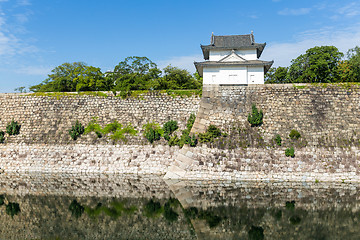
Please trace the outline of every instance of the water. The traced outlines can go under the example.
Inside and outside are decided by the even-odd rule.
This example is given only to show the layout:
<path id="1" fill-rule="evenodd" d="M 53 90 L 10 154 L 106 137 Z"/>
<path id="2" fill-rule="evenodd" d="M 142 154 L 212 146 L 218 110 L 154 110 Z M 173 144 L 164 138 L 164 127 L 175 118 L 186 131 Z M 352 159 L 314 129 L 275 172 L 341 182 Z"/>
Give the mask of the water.
<path id="1" fill-rule="evenodd" d="M 158 177 L 150 176 L 115 175 L 103 175 L 9 174 L 2 173 L 0 177 L 0 239 L 207 239 L 360 239 L 360 195 L 359 191 L 360 185 L 340 183 L 262 182 L 187 182 L 165 181 Z"/>

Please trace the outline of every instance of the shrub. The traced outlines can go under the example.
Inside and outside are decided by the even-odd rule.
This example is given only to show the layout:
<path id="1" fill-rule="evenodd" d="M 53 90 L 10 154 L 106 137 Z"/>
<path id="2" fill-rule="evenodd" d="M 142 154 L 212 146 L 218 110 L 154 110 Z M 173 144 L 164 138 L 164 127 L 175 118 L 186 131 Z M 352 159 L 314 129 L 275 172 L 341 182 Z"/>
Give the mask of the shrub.
<path id="1" fill-rule="evenodd" d="M 159 124 L 152 122 L 153 123 L 148 123 L 144 125 L 143 124 L 144 133 L 143 133 L 145 138 L 151 143 L 152 143 L 155 141 L 160 140 L 160 138 L 163 134 L 163 130 L 162 129 L 159 125 Z"/>
<path id="2" fill-rule="evenodd" d="M 288 157 L 290 157 L 294 158 L 295 156 L 294 152 L 294 148 L 292 146 L 291 148 L 287 148 L 285 151 L 285 155 Z"/>
<path id="3" fill-rule="evenodd" d="M 185 144 L 189 144 L 190 147 L 196 147 L 196 146 L 198 142 L 198 141 L 195 135 L 192 135 L 190 138 L 190 135 L 187 135 L 185 138 Z"/>
<path id="4" fill-rule="evenodd" d="M 280 135 L 278 133 L 274 138 L 275 143 L 279 146 L 283 145 L 282 144 L 282 140 Z"/>
<path id="5" fill-rule="evenodd" d="M 72 216 L 75 216 L 77 218 L 81 217 L 81 215 L 82 215 L 84 211 L 84 207 L 79 203 L 75 200 L 73 200 L 69 207 L 70 212 L 71 210 Z"/>
<path id="6" fill-rule="evenodd" d="M 72 139 L 75 140 L 79 137 L 84 133 L 84 128 L 81 123 L 77 120 L 76 122 L 69 131 L 69 133 Z"/>
<path id="7" fill-rule="evenodd" d="M 291 139 L 296 140 L 300 138 L 301 136 L 301 135 L 297 130 L 293 129 L 292 129 L 289 135 L 289 136 Z"/>
<path id="8" fill-rule="evenodd" d="M 102 131 L 103 131 L 101 127 L 97 122 L 97 117 L 93 117 L 91 121 L 89 123 L 85 128 L 84 130 L 84 134 L 87 134 L 91 132 L 95 132 L 95 134 L 96 134 L 98 138 L 102 138 Z"/>
<path id="9" fill-rule="evenodd" d="M 166 122 L 163 127 L 164 137 L 168 142 L 170 139 L 170 135 L 175 131 L 178 129 L 178 125 L 177 121 L 169 120 L 171 121 Z"/>
<path id="10" fill-rule="evenodd" d="M 5 139 L 5 132 L 4 131 L 0 131 L 0 143 L 4 143 Z"/>
<path id="11" fill-rule="evenodd" d="M 189 133 L 195 121 L 196 117 L 194 113 L 192 113 L 189 118 L 187 122 L 186 128 L 187 128 L 188 131 L 189 129 Z"/>
<path id="12" fill-rule="evenodd" d="M 110 138 L 116 142 L 116 141 L 121 140 L 124 142 L 127 142 L 127 139 L 125 135 L 126 134 L 134 136 L 136 136 L 137 132 L 131 124 L 129 124 L 123 128 L 118 128 L 111 136 L 110 134 Z"/>
<path id="13" fill-rule="evenodd" d="M 8 124 L 6 128 L 6 133 L 8 133 L 10 135 L 18 135 L 20 131 L 21 125 L 18 124 L 18 122 L 16 122 L 13 120 L 12 119 L 11 123 Z"/>
<path id="14" fill-rule="evenodd" d="M 171 137 L 170 138 L 168 142 L 169 147 L 170 146 L 174 146 L 177 145 L 181 147 L 182 147 L 181 143 L 181 139 L 177 137 L 179 136 L 175 135 Z"/>
<path id="15" fill-rule="evenodd" d="M 221 136 L 221 130 L 219 129 L 215 126 L 214 125 L 210 125 L 205 133 L 201 134 L 199 134 L 199 140 L 201 143 L 212 142 L 214 141 L 214 139 L 220 136 Z"/>
<path id="16" fill-rule="evenodd" d="M 9 202 L 7 206 L 6 204 L 6 214 L 10 215 L 12 218 L 15 214 L 16 215 L 20 212 L 20 208 L 18 203 Z"/>
<path id="17" fill-rule="evenodd" d="M 253 127 L 260 126 L 263 122 L 263 114 L 262 110 L 258 111 L 255 104 L 252 104 L 252 113 L 248 115 L 248 121 L 251 125 Z"/>
<path id="18" fill-rule="evenodd" d="M 122 129 L 122 124 L 118 122 L 116 121 L 118 120 L 114 120 L 113 122 L 106 125 L 102 131 L 104 134 L 108 134 L 110 133 L 114 134 L 117 131 L 121 129 Z"/>

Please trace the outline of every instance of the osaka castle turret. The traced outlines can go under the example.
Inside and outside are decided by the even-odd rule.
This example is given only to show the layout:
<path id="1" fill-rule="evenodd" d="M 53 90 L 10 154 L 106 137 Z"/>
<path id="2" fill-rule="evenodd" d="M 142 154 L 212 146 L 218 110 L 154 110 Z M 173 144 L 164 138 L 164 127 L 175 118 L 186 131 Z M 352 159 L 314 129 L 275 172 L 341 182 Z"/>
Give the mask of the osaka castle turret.
<path id="1" fill-rule="evenodd" d="M 251 34 L 241 35 L 216 36 L 212 34 L 210 45 L 201 45 L 205 62 L 194 62 L 195 66 L 199 75 L 203 77 L 203 84 L 233 85 L 264 84 L 264 74 L 269 70 L 273 63 L 273 61 L 264 61 L 259 59 L 267 43 L 255 43 L 253 32 Z"/>

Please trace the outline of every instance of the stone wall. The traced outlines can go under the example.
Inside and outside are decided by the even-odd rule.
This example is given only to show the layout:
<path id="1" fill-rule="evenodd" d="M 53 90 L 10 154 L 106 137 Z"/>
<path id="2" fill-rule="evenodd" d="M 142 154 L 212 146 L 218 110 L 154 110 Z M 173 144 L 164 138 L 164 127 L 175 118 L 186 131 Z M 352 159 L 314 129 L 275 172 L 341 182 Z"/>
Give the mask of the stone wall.
<path id="1" fill-rule="evenodd" d="M 5 131 L 7 124 L 13 120 L 18 121 L 21 125 L 20 135 L 7 137 L 6 143 L 22 143 L 31 144 L 35 143 L 48 144 L 63 144 L 74 143 L 70 137 L 68 131 L 74 123 L 78 120 L 86 126 L 93 117 L 98 117 L 99 124 L 103 126 L 116 120 L 124 125 L 130 123 L 139 131 L 141 132 L 143 125 L 150 122 L 155 122 L 161 125 L 170 120 L 174 120 L 178 121 L 180 128 L 184 128 L 185 124 L 191 113 L 196 113 L 198 109 L 200 98 L 195 96 L 189 97 L 172 96 L 165 93 L 153 92 L 148 92 L 135 97 L 130 97 L 126 99 L 109 95 L 108 97 L 85 95 L 79 95 L 49 96 L 34 96 L 30 94 L 0 94 L 0 130 Z M 97 139 L 95 135 L 89 134 L 78 139 L 77 143 L 107 144 L 105 139 Z M 130 138 L 129 144 L 147 144 L 141 136 L 137 138 Z"/>
<path id="2" fill-rule="evenodd" d="M 332 85 L 325 86 L 315 85 L 267 84 L 269 85 L 230 86 L 208 85 L 204 85 L 203 90 L 203 95 L 193 132 L 203 132 L 209 124 L 213 124 L 227 131 L 234 126 L 243 128 L 249 126 L 247 118 L 253 104 L 264 112 L 263 124 L 258 128 L 265 141 L 269 141 L 273 138 L 275 134 L 279 134 L 283 138 L 287 138 L 291 130 L 294 129 L 300 132 L 303 138 L 307 140 L 307 146 L 337 146 L 347 144 L 348 141 L 352 141 L 359 145 L 360 127 L 360 89 L 358 85 L 349 87 Z"/>
<path id="3" fill-rule="evenodd" d="M 360 92 L 358 87 L 299 85 L 211 86 L 204 85 L 202 99 L 195 97 L 175 97 L 162 93 L 148 93 L 126 99 L 116 97 L 82 96 L 73 95 L 56 97 L 15 94 L 0 94 L 0 130 L 5 130 L 7 124 L 13 119 L 22 125 L 20 135 L 7 137 L 6 144 L 0 144 L 0 166 L 4 171 L 71 172 L 109 173 L 166 174 L 170 178 L 193 179 L 269 180 L 308 181 L 360 181 L 359 173 L 360 159 L 359 145 L 360 127 Z M 115 145 L 105 138 L 97 139 L 95 134 L 83 136 L 75 142 L 69 137 L 68 130 L 75 121 L 79 120 L 85 125 L 95 116 L 102 126 L 116 119 L 122 124 L 131 123 L 140 131 L 143 124 L 154 121 L 161 124 L 171 119 L 178 121 L 181 130 L 185 128 L 186 121 L 191 113 L 198 113 L 192 133 L 204 132 L 211 123 L 219 127 L 229 135 L 220 141 L 209 144 L 200 144 L 195 148 L 185 147 L 181 150 L 177 147 L 169 147 L 164 140 L 150 145 L 140 132 L 137 137 L 131 137 L 127 144 L 120 142 Z M 259 127 L 250 127 L 247 118 L 253 103 L 264 112 L 264 123 Z M 291 129 L 297 129 L 301 134 L 300 140 L 293 142 L 288 136 Z M 285 157 L 285 148 L 295 146 L 295 158 Z M 276 146 L 272 140 L 275 134 L 280 134 L 283 140 L 283 146 Z"/>

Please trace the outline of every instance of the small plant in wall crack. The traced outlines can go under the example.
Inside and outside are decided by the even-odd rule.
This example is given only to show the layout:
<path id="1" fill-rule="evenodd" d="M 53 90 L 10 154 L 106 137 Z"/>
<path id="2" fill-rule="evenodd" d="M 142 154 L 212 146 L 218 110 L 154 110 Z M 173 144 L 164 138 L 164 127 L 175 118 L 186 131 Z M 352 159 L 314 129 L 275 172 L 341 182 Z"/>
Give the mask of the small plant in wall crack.
<path id="1" fill-rule="evenodd" d="M 160 138 L 163 134 L 164 133 L 162 128 L 157 123 L 151 122 L 152 123 L 148 123 L 144 125 L 143 124 L 144 133 L 143 133 L 145 138 L 151 143 L 152 143 L 155 141 L 160 140 Z"/>
<path id="2" fill-rule="evenodd" d="M 293 129 L 292 129 L 289 135 L 289 137 L 293 140 L 298 140 L 301 136 L 301 135 L 297 130 Z"/>
<path id="3" fill-rule="evenodd" d="M 279 146 L 283 145 L 282 144 L 282 140 L 280 135 L 278 134 L 276 134 L 274 138 L 275 143 Z"/>
<path id="4" fill-rule="evenodd" d="M 74 141 L 84 133 L 84 128 L 81 123 L 77 120 L 76 122 L 69 131 L 69 133 L 71 137 Z"/>
<path id="5" fill-rule="evenodd" d="M 251 114 L 248 115 L 248 121 L 251 125 L 252 127 L 256 127 L 262 125 L 263 121 L 263 114 L 262 110 L 259 111 L 254 103 L 253 105 L 252 103 L 252 110 Z"/>
<path id="6" fill-rule="evenodd" d="M 4 143 L 5 139 L 5 132 L 4 131 L 0 131 L 0 143 Z"/>
<path id="7" fill-rule="evenodd" d="M 288 157 L 290 157 L 294 158 L 295 156 L 294 149 L 292 146 L 291 148 L 287 148 L 285 151 L 285 155 Z"/>
<path id="8" fill-rule="evenodd" d="M 20 132 L 21 125 L 16 121 L 12 120 L 11 123 L 8 124 L 6 128 L 6 133 L 8 133 L 10 135 L 18 135 Z"/>

